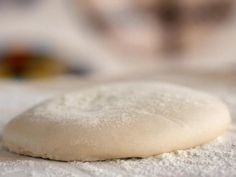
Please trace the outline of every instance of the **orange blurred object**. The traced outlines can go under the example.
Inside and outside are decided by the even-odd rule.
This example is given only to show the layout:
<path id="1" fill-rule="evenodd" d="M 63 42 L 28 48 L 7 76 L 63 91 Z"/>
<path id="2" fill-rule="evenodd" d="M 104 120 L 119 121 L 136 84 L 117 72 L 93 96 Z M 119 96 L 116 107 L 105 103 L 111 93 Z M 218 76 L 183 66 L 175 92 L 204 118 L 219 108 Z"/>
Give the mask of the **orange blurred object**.
<path id="1" fill-rule="evenodd" d="M 21 79 L 28 78 L 43 78 L 57 75 L 62 73 L 65 72 L 65 65 L 58 60 L 56 60 L 56 57 L 51 54 L 47 51 L 43 51 L 39 48 L 33 49 L 26 46 L 20 45 L 9 46 L 6 50 L 5 49 L 0 57 L 0 77 L 8 77 Z"/>

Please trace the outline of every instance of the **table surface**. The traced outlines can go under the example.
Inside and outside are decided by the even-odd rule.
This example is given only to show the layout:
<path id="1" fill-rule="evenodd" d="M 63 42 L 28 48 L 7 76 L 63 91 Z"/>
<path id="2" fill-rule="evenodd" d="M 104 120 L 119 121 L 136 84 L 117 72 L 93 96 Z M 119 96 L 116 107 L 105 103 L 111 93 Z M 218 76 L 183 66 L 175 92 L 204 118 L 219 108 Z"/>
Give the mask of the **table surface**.
<path id="1" fill-rule="evenodd" d="M 236 89 L 233 78 L 226 75 L 220 77 L 210 76 L 209 77 L 201 76 L 178 75 L 160 75 L 153 77 L 148 77 L 152 80 L 163 80 L 178 83 L 200 89 L 217 95 L 223 99 L 229 106 L 232 116 L 232 125 L 225 134 L 208 144 L 188 150 L 180 150 L 175 152 L 163 154 L 159 156 L 140 159 L 129 159 L 95 162 L 61 162 L 23 156 L 9 152 L 1 146 L 1 138 L 0 141 L 0 177 L 13 177 L 18 176 L 22 177 L 26 176 L 41 177 L 55 176 L 59 177 L 94 176 L 150 176 L 161 177 L 176 176 L 187 177 L 192 176 L 201 177 L 218 177 L 216 176 L 225 177 L 236 176 L 236 115 L 234 110 L 236 107 Z M 57 81 L 53 81 L 41 83 L 35 83 L 28 82 L 24 83 L 11 81 L 0 81 L 0 136 L 6 123 L 16 115 L 39 102 L 55 95 L 72 90 L 76 90 L 87 84 L 86 82 L 74 81 L 69 84 L 63 84 L 63 79 Z M 66 83 L 70 82 L 67 78 Z"/>

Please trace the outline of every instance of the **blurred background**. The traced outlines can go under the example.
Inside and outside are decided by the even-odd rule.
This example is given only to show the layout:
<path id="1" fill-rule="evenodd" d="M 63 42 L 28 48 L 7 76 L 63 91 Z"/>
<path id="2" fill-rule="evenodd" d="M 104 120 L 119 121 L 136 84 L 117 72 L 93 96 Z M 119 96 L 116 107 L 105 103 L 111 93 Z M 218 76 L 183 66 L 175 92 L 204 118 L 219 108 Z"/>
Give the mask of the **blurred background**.
<path id="1" fill-rule="evenodd" d="M 66 87 L 77 82 L 89 82 L 130 79 L 161 78 L 171 75 L 176 78 L 190 76 L 215 79 L 233 77 L 236 70 L 236 0 L 230 0 L 112 0 L 39 0 L 0 0 L 0 82 L 18 82 L 26 84 L 38 84 L 47 82 L 50 86 Z"/>
<path id="2" fill-rule="evenodd" d="M 0 134 L 5 124 L 12 118 L 23 111 L 44 100 L 57 95 L 98 84 L 117 81 L 151 80 L 176 83 L 209 92 L 220 97 L 229 105 L 232 113 L 236 115 L 236 15 L 236 0 L 230 0 L 94 0 L 0 0 Z M 236 119 L 232 120 L 236 123 Z"/>

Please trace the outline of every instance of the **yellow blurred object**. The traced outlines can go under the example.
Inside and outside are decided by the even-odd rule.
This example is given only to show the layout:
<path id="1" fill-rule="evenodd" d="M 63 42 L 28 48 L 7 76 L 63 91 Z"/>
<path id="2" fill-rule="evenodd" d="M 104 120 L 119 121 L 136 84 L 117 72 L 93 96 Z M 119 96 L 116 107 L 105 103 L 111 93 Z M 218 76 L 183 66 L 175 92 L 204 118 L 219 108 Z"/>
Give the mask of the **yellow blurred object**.
<path id="1" fill-rule="evenodd" d="M 4 53 L 0 58 L 0 77 L 8 78 L 27 79 L 31 79 L 44 78 L 53 76 L 64 73 L 66 70 L 66 66 L 55 57 L 49 53 L 42 52 L 39 50 L 31 50 L 25 47 L 18 46 L 16 47 L 10 48 L 4 52 Z"/>

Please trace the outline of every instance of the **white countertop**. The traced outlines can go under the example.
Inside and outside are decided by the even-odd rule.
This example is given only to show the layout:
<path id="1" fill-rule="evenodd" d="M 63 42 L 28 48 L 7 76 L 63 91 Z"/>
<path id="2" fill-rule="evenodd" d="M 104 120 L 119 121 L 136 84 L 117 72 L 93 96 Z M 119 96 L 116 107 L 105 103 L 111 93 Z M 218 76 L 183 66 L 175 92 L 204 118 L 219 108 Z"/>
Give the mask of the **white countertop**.
<path id="1" fill-rule="evenodd" d="M 180 83 L 198 88 L 210 92 L 219 96 L 227 103 L 232 111 L 232 117 L 233 121 L 232 126 L 225 134 L 206 145 L 188 150 L 178 151 L 174 153 L 168 153 L 155 157 L 140 159 L 127 159 L 110 161 L 92 162 L 61 162 L 28 157 L 15 154 L 8 151 L 1 147 L 1 139 L 0 142 L 0 177 L 22 177 L 26 176 L 41 177 L 58 176 L 56 177 L 97 176 L 119 177 L 124 176 L 151 176 L 155 177 L 159 176 L 163 177 L 176 176 L 187 177 L 191 176 L 202 177 L 230 177 L 236 176 L 236 111 L 232 110 L 236 108 L 236 88 L 233 80 L 230 80 L 228 76 L 218 78 L 217 80 L 210 77 L 202 77 L 194 76 L 194 79 L 189 76 L 174 76 L 172 75 L 164 76 L 152 77 L 152 78 Z M 20 112 L 45 99 L 59 93 L 70 90 L 58 86 L 57 84 L 52 90 L 52 84 L 48 86 L 31 83 L 24 84 L 15 82 L 0 81 L 0 133 L 7 122 Z M 84 84 L 79 83 L 71 85 L 71 89 L 75 90 Z M 62 89 L 55 89 L 57 87 Z"/>

